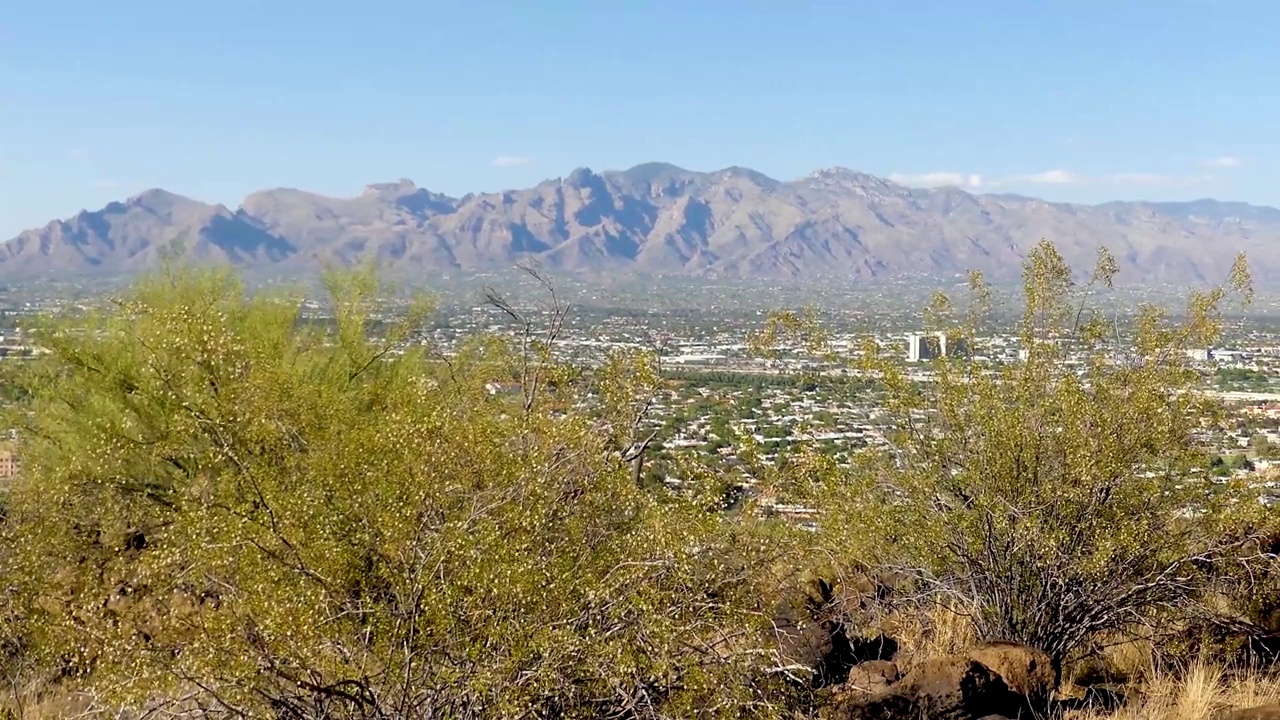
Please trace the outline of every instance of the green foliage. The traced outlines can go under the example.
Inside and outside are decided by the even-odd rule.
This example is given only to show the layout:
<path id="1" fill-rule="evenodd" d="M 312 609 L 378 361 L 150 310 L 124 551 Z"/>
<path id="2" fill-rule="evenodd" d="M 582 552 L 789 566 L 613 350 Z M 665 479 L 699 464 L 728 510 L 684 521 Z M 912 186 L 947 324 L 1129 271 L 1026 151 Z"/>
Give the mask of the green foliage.
<path id="1" fill-rule="evenodd" d="M 1142 307 L 1135 329 L 1126 335 L 1108 316 L 1098 299 L 1111 287 L 1116 263 L 1104 250 L 1088 283 L 1075 284 L 1072 271 L 1050 243 L 1042 243 L 1029 254 L 1024 271 L 1023 307 L 1015 332 L 1028 356 L 1021 362 L 993 365 L 940 357 L 931 382 L 913 382 L 899 363 L 871 341 L 857 363 L 861 371 L 885 383 L 891 452 L 863 454 L 852 472 L 826 474 L 829 497 L 822 506 L 822 533 L 848 567 L 890 568 L 912 577 L 927 598 L 961 602 L 981 637 L 1026 642 L 1060 659 L 1089 639 L 1153 618 L 1153 614 L 1187 606 L 1207 587 L 1206 567 L 1228 560 L 1243 543 L 1226 537 L 1236 496 L 1232 487 L 1213 491 L 1201 473 L 1207 461 L 1195 436 L 1220 418 L 1220 407 L 1195 389 L 1200 378 L 1187 363 L 1185 349 L 1210 345 L 1221 329 L 1222 305 L 1233 297 L 1250 297 L 1248 273 L 1240 259 L 1224 286 L 1190 295 L 1185 320 L 1176 322 L 1154 307 Z M 975 275 L 967 308 L 940 294 L 925 311 L 927 326 L 962 337 L 974 337 L 990 310 L 990 289 Z M 797 326 L 790 315 L 783 327 Z"/>
<path id="2" fill-rule="evenodd" d="M 756 349 L 812 359 L 800 386 L 876 396 L 885 443 L 814 441 L 810 433 L 840 428 L 842 409 L 776 428 L 748 421 L 765 413 L 766 390 L 796 386 L 796 377 L 665 369 L 658 350 L 615 350 L 589 371 L 560 362 L 555 347 L 569 309 L 534 271 L 552 301 L 541 311 L 522 310 L 491 291 L 489 302 L 516 323 L 514 335 L 477 335 L 446 357 L 422 339 L 431 304 L 417 301 L 401 318 L 377 318 L 379 286 L 371 273 L 329 275 L 331 322 L 305 318 L 289 295 L 250 297 L 231 274 L 169 271 L 147 279 L 104 309 L 48 318 L 35 332 L 47 354 L 3 367 L 25 469 L 7 496 L 0 531 L 4 666 L 14 678 L 79 694 L 96 711 L 149 708 L 204 717 L 407 718 L 784 717 L 768 611 L 782 589 L 814 566 L 908 580 L 922 599 L 966 612 L 981 637 L 1026 642 L 1061 658 L 1103 636 L 1182 612 L 1217 588 L 1224 574 L 1248 575 L 1271 525 L 1231 476 L 1249 457 L 1208 458 L 1202 440 L 1224 420 L 1183 351 L 1211 345 L 1222 329 L 1222 306 L 1251 292 L 1243 260 L 1220 288 L 1193 293 L 1181 320 L 1147 306 L 1127 330 L 1104 311 L 1116 264 L 1105 251 L 1083 284 L 1047 242 L 1029 254 L 1015 329 L 1026 360 L 990 365 L 959 356 L 937 358 L 924 382 L 870 338 L 854 358 L 838 357 L 815 312 L 776 315 L 750 340 Z M 937 295 L 925 310 L 925 327 L 967 340 L 990 330 L 993 292 L 974 274 L 967 299 Z M 725 388 L 678 410 L 664 423 L 650 416 L 657 400 L 678 382 Z M 692 416 L 709 417 L 704 453 L 662 453 L 662 440 Z M 816 508 L 818 533 L 800 530 L 776 504 Z M 1249 612 L 1271 614 L 1273 597 L 1257 593 Z M 853 373 L 811 373 L 840 359 Z M 1275 452 L 1260 434 L 1250 445 L 1259 457 Z"/>
<path id="3" fill-rule="evenodd" d="M 556 367 L 544 344 L 478 340 L 446 360 L 415 341 L 427 305 L 370 335 L 375 284 L 370 276 L 329 277 L 336 322 L 330 327 L 300 322 L 297 302 L 288 297 L 249 298 L 233 276 L 207 273 L 168 273 L 144 282 L 106 311 L 52 321 L 39 332 L 48 353 L 11 378 L 31 399 L 16 415 L 23 428 L 25 471 L 13 490 L 6 539 L 15 550 L 5 569 L 17 589 L 29 651 L 69 688 L 84 690 L 104 704 L 139 707 L 166 699 L 210 717 L 463 717 L 738 716 L 744 708 L 765 708 L 750 678 L 761 663 L 758 606 L 767 572 L 786 544 L 757 531 L 750 517 L 726 520 L 685 501 L 642 490 L 618 461 L 618 447 L 654 378 L 610 369 L 605 375 L 605 434 L 595 419 L 556 411 L 571 404 L 575 373 Z M 520 378 L 521 394 L 490 393 L 490 384 Z"/>
<path id="4" fill-rule="evenodd" d="M 1265 389 L 1270 383 L 1270 378 L 1266 373 L 1247 368 L 1219 368 L 1215 374 L 1215 379 L 1218 385 L 1225 388 L 1240 386 L 1246 386 L 1252 389 Z"/>
<path id="5" fill-rule="evenodd" d="M 1257 433 L 1252 436 L 1249 441 L 1250 447 L 1259 458 L 1264 459 L 1274 459 L 1280 450 L 1275 443 L 1270 440 L 1268 436 L 1262 433 Z"/>

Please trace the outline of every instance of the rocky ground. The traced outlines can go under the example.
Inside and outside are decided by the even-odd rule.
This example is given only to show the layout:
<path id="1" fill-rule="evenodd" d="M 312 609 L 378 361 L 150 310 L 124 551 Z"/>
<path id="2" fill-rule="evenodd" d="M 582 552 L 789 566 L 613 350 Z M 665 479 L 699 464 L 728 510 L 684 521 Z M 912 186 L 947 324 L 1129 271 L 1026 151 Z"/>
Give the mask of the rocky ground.
<path id="1" fill-rule="evenodd" d="M 850 618 L 866 617 L 865 597 L 851 608 L 848 601 L 858 593 L 842 595 L 823 582 L 796 607 L 783 609 L 775 622 L 784 659 L 808 671 L 818 717 L 830 720 L 871 720 L 897 718 L 941 720 L 988 720 L 1055 717 L 1075 720 L 1280 720 L 1280 671 L 1265 663 L 1242 664 L 1202 651 L 1183 662 L 1169 660 L 1170 650 L 1148 641 L 1127 640 L 1061 665 L 1039 650 L 1010 642 L 981 642 L 971 636 L 962 617 L 944 610 L 926 617 L 914 616 L 882 618 L 873 629 L 849 627 Z"/>

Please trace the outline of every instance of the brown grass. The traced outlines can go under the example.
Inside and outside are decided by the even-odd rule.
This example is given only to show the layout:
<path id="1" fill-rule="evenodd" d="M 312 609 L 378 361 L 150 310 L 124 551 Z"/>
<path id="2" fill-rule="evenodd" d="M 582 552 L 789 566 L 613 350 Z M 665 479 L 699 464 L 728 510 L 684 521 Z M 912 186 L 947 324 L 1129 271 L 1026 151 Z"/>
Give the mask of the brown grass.
<path id="1" fill-rule="evenodd" d="M 1141 685 L 1130 688 L 1129 702 L 1115 712 L 1093 711 L 1076 711 L 1067 716 L 1071 720 L 1205 720 L 1225 711 L 1256 706 L 1280 701 L 1280 677 L 1255 674 L 1233 674 L 1209 664 L 1197 663 L 1180 673 L 1151 674 Z"/>
<path id="2" fill-rule="evenodd" d="M 973 647 L 976 641 L 969 619 L 952 608 L 939 605 L 933 612 L 923 613 L 913 610 L 892 614 L 884 624 L 886 634 L 898 640 L 900 645 L 897 661 L 903 672 L 907 672 L 919 662 L 931 658 L 961 653 Z"/>
<path id="3" fill-rule="evenodd" d="M 1148 640 L 1130 640 L 1107 648 L 1100 660 L 1111 676 L 1127 679 L 1125 684 L 1110 687 L 1128 697 L 1126 704 L 1118 710 L 1079 710 L 1068 713 L 1067 720 L 1208 720 L 1225 711 L 1280 702 L 1280 674 L 1231 672 L 1211 662 L 1196 662 L 1180 670 L 1160 670 L 1157 661 L 1157 648 Z M 884 624 L 884 630 L 901 642 L 898 664 L 905 673 L 926 658 L 963 653 L 975 644 L 975 638 L 966 617 L 952 609 L 940 607 L 932 613 L 905 612 L 891 616 Z M 1071 682 L 1084 667 L 1067 667 L 1061 697 L 1083 697 L 1086 691 Z"/>

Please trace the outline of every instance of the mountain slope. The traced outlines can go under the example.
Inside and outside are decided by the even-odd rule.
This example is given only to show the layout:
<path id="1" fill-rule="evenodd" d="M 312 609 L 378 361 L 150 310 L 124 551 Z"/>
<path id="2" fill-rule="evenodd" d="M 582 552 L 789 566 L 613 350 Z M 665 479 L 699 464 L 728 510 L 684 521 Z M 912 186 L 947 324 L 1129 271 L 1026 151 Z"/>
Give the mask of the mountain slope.
<path id="1" fill-rule="evenodd" d="M 1052 239 L 1073 264 L 1090 265 L 1099 245 L 1109 246 L 1124 269 L 1150 282 L 1190 282 L 1223 277 L 1237 251 L 1246 251 L 1262 279 L 1275 279 L 1280 268 L 1280 210 L 1208 200 L 1185 203 L 1111 203 L 1095 206 L 1063 204 L 1010 195 L 973 195 L 952 187 L 922 191 L 842 168 L 825 169 L 791 182 L 781 182 L 742 167 L 703 173 L 653 162 L 624 171 L 597 173 L 585 168 L 526 189 L 453 198 L 421 189 L 408 180 L 368 186 L 357 198 L 331 198 L 289 188 L 254 192 L 235 212 L 156 190 L 19 235 L 0 248 L 0 278 L 128 273 L 153 265 L 168 247 L 192 260 L 306 273 L 321 263 L 348 264 L 372 259 L 397 272 L 411 274 L 487 270 L 531 257 L 558 272 L 667 274 L 792 279 L 842 277 L 863 280 L 891 277 L 950 276 L 977 268 L 998 279 L 1016 279 L 1023 253 L 1040 238 Z"/>
<path id="2" fill-rule="evenodd" d="M 65 277 L 83 275 L 111 275 L 132 272 L 155 266 L 166 252 L 183 257 L 190 262 L 250 265 L 280 262 L 297 251 L 291 242 L 262 230 L 257 224 L 221 205 L 208 205 L 160 190 L 150 190 L 122 202 L 112 203 L 98 212 L 82 212 L 69 220 L 51 222 L 42 229 L 28 231 L 0 246 L 0 273 L 7 277 Z"/>

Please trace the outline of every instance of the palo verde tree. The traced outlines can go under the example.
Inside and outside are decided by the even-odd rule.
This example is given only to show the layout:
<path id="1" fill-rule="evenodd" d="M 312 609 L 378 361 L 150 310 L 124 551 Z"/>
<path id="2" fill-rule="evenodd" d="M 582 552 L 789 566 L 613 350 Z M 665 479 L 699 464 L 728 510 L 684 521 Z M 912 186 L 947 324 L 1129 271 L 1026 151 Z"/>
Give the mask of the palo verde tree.
<path id="1" fill-rule="evenodd" d="M 1020 316 L 1011 330 L 1022 358 L 988 363 L 957 354 L 912 367 L 903 364 L 901 347 L 868 342 L 855 365 L 882 383 L 885 446 L 861 454 L 852 471 L 826 474 L 829 488 L 820 524 L 824 536 L 847 566 L 892 570 L 912 579 L 922 598 L 965 612 L 980 637 L 1025 643 L 1048 652 L 1057 662 L 1092 639 L 1186 609 L 1205 591 L 1213 566 L 1236 559 L 1248 543 L 1225 529 L 1235 501 L 1233 487 L 1212 484 L 1203 472 L 1206 458 L 1199 435 L 1219 420 L 1221 406 L 1200 390 L 1201 380 L 1184 351 L 1213 344 L 1222 329 L 1225 304 L 1250 298 L 1251 283 L 1242 257 L 1220 287 L 1192 293 L 1180 318 L 1146 305 L 1126 324 L 1101 304 L 1117 270 L 1105 249 L 1086 282 L 1079 283 L 1052 243 L 1042 242 L 1029 253 L 1024 267 Z M 930 330 L 947 334 L 952 348 L 979 341 L 981 332 L 991 332 L 991 289 L 974 274 L 967 308 L 940 294 L 925 312 Z M 796 315 L 778 325 L 796 331 Z"/>
<path id="2" fill-rule="evenodd" d="M 102 310 L 50 319 L 37 335 L 46 352 L 11 378 L 30 400 L 17 409 L 26 465 L 10 497 L 8 540 L 16 550 L 3 569 L 22 598 L 28 657 L 40 658 L 51 682 L 100 708 L 158 708 L 196 718 L 716 717 L 769 712 L 751 671 L 763 662 L 758 639 L 759 568 L 774 548 L 688 503 L 642 491 L 592 418 L 571 414 L 574 373 L 560 373 L 546 346 L 559 330 L 524 325 L 518 342 L 476 341 L 445 358 L 420 341 L 421 307 L 371 333 L 377 286 L 366 275 L 330 279 L 333 324 L 303 323 L 296 299 L 248 295 L 236 278 L 223 273 L 169 271 L 147 279 Z M 492 391 L 515 379 L 519 393 Z"/>

